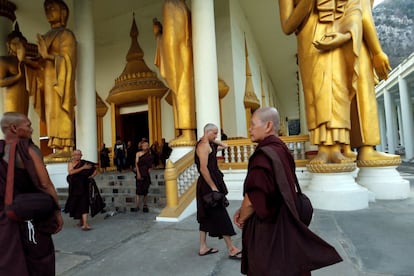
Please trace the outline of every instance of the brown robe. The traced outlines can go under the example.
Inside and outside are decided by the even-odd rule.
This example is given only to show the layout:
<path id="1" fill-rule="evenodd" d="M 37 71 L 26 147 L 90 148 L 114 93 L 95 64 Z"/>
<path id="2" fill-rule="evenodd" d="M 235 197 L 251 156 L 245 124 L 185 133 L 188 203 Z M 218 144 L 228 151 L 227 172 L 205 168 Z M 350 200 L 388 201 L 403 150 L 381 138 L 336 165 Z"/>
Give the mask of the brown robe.
<path id="1" fill-rule="evenodd" d="M 241 272 L 250 276 L 258 275 L 263 276 L 270 275 L 279 276 L 309 275 L 310 271 L 342 261 L 335 249 L 311 231 L 299 219 L 295 207 L 296 194 L 294 181 L 295 165 L 292 155 L 284 143 L 275 136 L 269 136 L 259 143 L 254 154 L 249 159 L 248 172 L 244 185 L 244 194 L 248 194 L 255 211 L 251 217 L 247 220 L 243 228 L 242 238 L 243 252 L 242 257 Z M 283 165 L 280 169 L 285 171 L 286 179 L 276 183 L 275 179 L 281 180 L 272 169 L 272 163 L 260 149 L 265 146 L 270 147 L 279 157 Z"/>
<path id="2" fill-rule="evenodd" d="M 67 181 L 69 185 L 67 202 L 66 200 L 64 211 L 65 213 L 69 213 L 69 216 L 75 219 L 81 219 L 83 213 L 84 214 L 89 213 L 90 201 L 90 192 L 89 185 L 90 181 L 89 177 L 93 174 L 96 169 L 95 164 L 92 162 L 82 159 L 73 169 L 77 169 L 83 166 L 87 163 L 94 165 L 89 169 L 85 169 L 77 173 L 73 174 L 67 176 Z"/>
<path id="3" fill-rule="evenodd" d="M 230 218 L 227 211 L 226 206 L 220 205 L 213 207 L 206 207 L 203 196 L 212 192 L 212 190 L 200 172 L 200 161 L 196 152 L 195 154 L 195 162 L 200 175 L 197 182 L 196 192 L 197 210 L 197 220 L 199 223 L 199 230 L 206 232 L 212 237 L 222 238 L 224 236 L 232 236 L 236 234 Z M 228 193 L 227 188 L 223 179 L 223 174 L 219 169 L 216 156 L 218 146 L 213 143 L 209 143 L 212 150 L 209 154 L 207 166 L 211 177 L 219 191 L 225 195 Z M 196 148 L 198 146 L 197 142 Z"/>

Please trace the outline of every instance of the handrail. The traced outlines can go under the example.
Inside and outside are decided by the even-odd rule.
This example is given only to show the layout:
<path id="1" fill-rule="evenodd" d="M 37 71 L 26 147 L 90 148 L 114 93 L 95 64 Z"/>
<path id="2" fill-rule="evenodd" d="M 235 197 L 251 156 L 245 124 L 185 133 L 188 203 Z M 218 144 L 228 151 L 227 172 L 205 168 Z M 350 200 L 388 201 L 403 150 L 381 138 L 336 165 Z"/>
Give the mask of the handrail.
<path id="1" fill-rule="evenodd" d="M 250 139 L 231 139 L 225 141 L 228 146 L 228 148 L 224 150 L 224 156 L 218 158 L 222 162 L 219 162 L 220 169 L 226 170 L 229 169 L 247 169 L 248 160 L 251 155 L 254 151 L 257 143 L 252 143 Z M 307 145 L 309 141 L 309 135 L 296 135 L 294 136 L 281 136 L 279 137 L 288 147 L 291 151 L 294 157 L 295 161 L 297 167 L 301 167 L 306 165 L 309 161 L 306 152 Z"/>
<path id="2" fill-rule="evenodd" d="M 175 208 L 179 203 L 179 199 L 182 194 L 189 188 L 198 176 L 198 173 L 193 172 L 195 168 L 194 157 L 194 149 L 174 163 L 170 160 L 168 160 L 165 169 L 164 176 L 166 188 L 167 202 L 167 207 Z"/>
<path id="3" fill-rule="evenodd" d="M 159 217 L 178 218 L 185 209 L 194 200 L 196 192 L 196 181 L 199 175 L 194 160 L 194 149 L 174 163 L 170 160 L 168 160 L 165 168 L 164 175 L 167 201 L 166 206 L 161 212 Z M 229 147 L 224 150 L 224 157 L 218 156 L 220 169 L 247 169 L 248 159 L 254 151 L 257 143 L 252 143 L 250 139 L 231 139 L 226 141 Z M 305 144 L 309 142 L 309 135 L 299 135 L 297 136 L 284 136 L 280 137 L 287 145 L 294 155 L 297 166 L 305 166 L 309 160 L 306 156 L 305 151 Z"/>

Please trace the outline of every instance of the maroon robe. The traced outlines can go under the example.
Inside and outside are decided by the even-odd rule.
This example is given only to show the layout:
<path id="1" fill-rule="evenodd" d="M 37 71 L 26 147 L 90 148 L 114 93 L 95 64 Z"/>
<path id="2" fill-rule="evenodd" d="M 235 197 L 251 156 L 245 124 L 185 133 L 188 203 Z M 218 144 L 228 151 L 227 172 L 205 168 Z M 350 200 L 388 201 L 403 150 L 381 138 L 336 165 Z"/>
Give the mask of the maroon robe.
<path id="1" fill-rule="evenodd" d="M 28 227 L 26 222 L 17 222 L 9 220 L 5 214 L 4 209 L 4 201 L 7 170 L 7 162 L 3 159 L 5 142 L 1 139 L 0 144 L 0 253 L 0 275 L 36 276 L 51 275 L 55 275 L 55 254 L 53 242 L 51 235 L 40 231 L 36 221 L 34 224 L 35 232 L 34 237 L 37 244 L 28 240 Z M 21 139 L 17 145 L 16 154 L 18 153 L 24 163 L 25 168 L 21 168 L 15 167 L 14 194 L 22 193 L 33 192 L 36 190 L 37 175 L 35 170 L 33 161 L 28 153 L 28 146 L 35 147 L 28 139 Z"/>
<path id="2" fill-rule="evenodd" d="M 203 198 L 203 196 L 212 192 L 211 188 L 200 172 L 200 161 L 196 151 L 195 154 L 195 162 L 200 175 L 197 181 L 196 193 L 197 211 L 197 220 L 199 223 L 199 230 L 202 231 L 207 232 L 209 236 L 221 238 L 224 236 L 232 236 L 236 234 L 230 218 L 227 211 L 226 207 L 220 204 L 214 207 L 206 207 Z M 228 192 L 226 185 L 223 178 L 223 174 L 220 170 L 217 163 L 217 150 L 218 146 L 213 143 L 209 143 L 212 150 L 209 154 L 208 159 L 207 167 L 211 177 L 217 187 L 218 191 L 226 195 Z M 198 144 L 197 142 L 196 149 Z"/>
<path id="3" fill-rule="evenodd" d="M 263 276 L 269 275 L 282 276 L 309 275 L 311 270 L 316 269 L 342 261 L 335 249 L 311 231 L 299 220 L 294 203 L 296 199 L 294 176 L 295 172 L 295 165 L 294 160 L 289 150 L 283 142 L 276 136 L 269 136 L 259 143 L 254 154 L 250 157 L 247 176 L 244 183 L 244 193 L 248 195 L 255 211 L 246 221 L 243 228 L 242 239 L 243 248 L 241 272 L 250 276 L 258 275 Z M 265 146 L 270 148 L 278 155 L 283 165 L 279 169 L 285 171 L 286 178 L 282 179 L 274 173 L 272 163 L 260 149 Z M 276 183 L 276 177 L 280 183 Z"/>

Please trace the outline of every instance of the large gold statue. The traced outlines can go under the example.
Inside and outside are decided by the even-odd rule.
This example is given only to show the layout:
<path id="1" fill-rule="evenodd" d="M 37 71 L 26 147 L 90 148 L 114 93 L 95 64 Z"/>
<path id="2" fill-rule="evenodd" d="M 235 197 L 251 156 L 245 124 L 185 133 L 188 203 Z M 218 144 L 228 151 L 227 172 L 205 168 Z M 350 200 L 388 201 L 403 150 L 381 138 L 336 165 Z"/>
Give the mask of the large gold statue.
<path id="1" fill-rule="evenodd" d="M 26 54 L 26 49 L 27 41 L 20 31 L 17 22 L 15 25 L 15 30 L 10 33 L 7 38 L 7 47 L 9 55 L 0 57 L 0 87 L 4 87 L 3 98 L 3 112 L 17 112 L 27 115 L 28 114 L 29 100 L 29 94 L 26 88 L 26 79 L 24 59 Z"/>
<path id="2" fill-rule="evenodd" d="M 70 157 L 71 152 L 74 145 L 74 107 L 76 103 L 75 92 L 75 81 L 77 57 L 76 49 L 77 45 L 76 39 L 72 31 L 66 28 L 69 12 L 67 5 L 62 0 L 46 0 L 44 3 L 44 8 L 47 19 L 52 29 L 45 34 L 37 36 L 38 40 L 38 49 L 42 59 L 43 71 L 43 83 L 45 107 L 45 118 L 49 140 L 48 146 L 55 150 L 54 157 Z"/>
<path id="3" fill-rule="evenodd" d="M 172 101 L 173 105 L 175 129 L 179 131 L 179 137 L 170 142 L 171 146 L 195 144 L 195 130 L 196 126 L 195 119 L 195 101 L 193 77 L 193 70 L 191 15 L 189 10 L 184 0 L 165 0 L 163 7 L 163 25 L 154 17 L 153 24 L 154 33 L 157 39 L 157 49 L 154 63 L 159 67 L 161 76 L 165 79 L 172 92 Z"/>
<path id="4" fill-rule="evenodd" d="M 353 162 L 351 146 L 358 148 L 358 162 L 362 164 L 367 160 L 369 164 L 381 160 L 397 160 L 397 156 L 383 154 L 375 151 L 373 147 L 379 143 L 378 119 L 374 86 L 373 62 L 379 77 L 386 78 L 389 67 L 388 58 L 381 49 L 372 17 L 370 0 L 279 0 L 280 14 L 282 29 L 287 34 L 296 33 L 298 42 L 298 56 L 305 97 L 307 121 L 310 134 L 311 143 L 318 145 L 318 155 L 312 160 L 311 164 L 347 163 Z M 344 155 L 340 150 L 344 148 Z"/>

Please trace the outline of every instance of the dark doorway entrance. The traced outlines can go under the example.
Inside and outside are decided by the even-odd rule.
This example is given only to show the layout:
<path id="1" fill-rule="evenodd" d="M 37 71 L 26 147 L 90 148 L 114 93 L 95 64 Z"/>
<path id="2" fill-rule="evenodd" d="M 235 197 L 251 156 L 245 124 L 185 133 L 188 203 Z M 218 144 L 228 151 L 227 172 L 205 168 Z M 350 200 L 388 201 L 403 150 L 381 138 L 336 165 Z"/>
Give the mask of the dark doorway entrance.
<path id="1" fill-rule="evenodd" d="M 139 141 L 144 137 L 149 139 L 148 113 L 146 110 L 142 112 L 123 114 L 121 115 L 122 129 L 122 138 L 125 143 L 132 140 L 133 146 L 137 146 Z"/>

